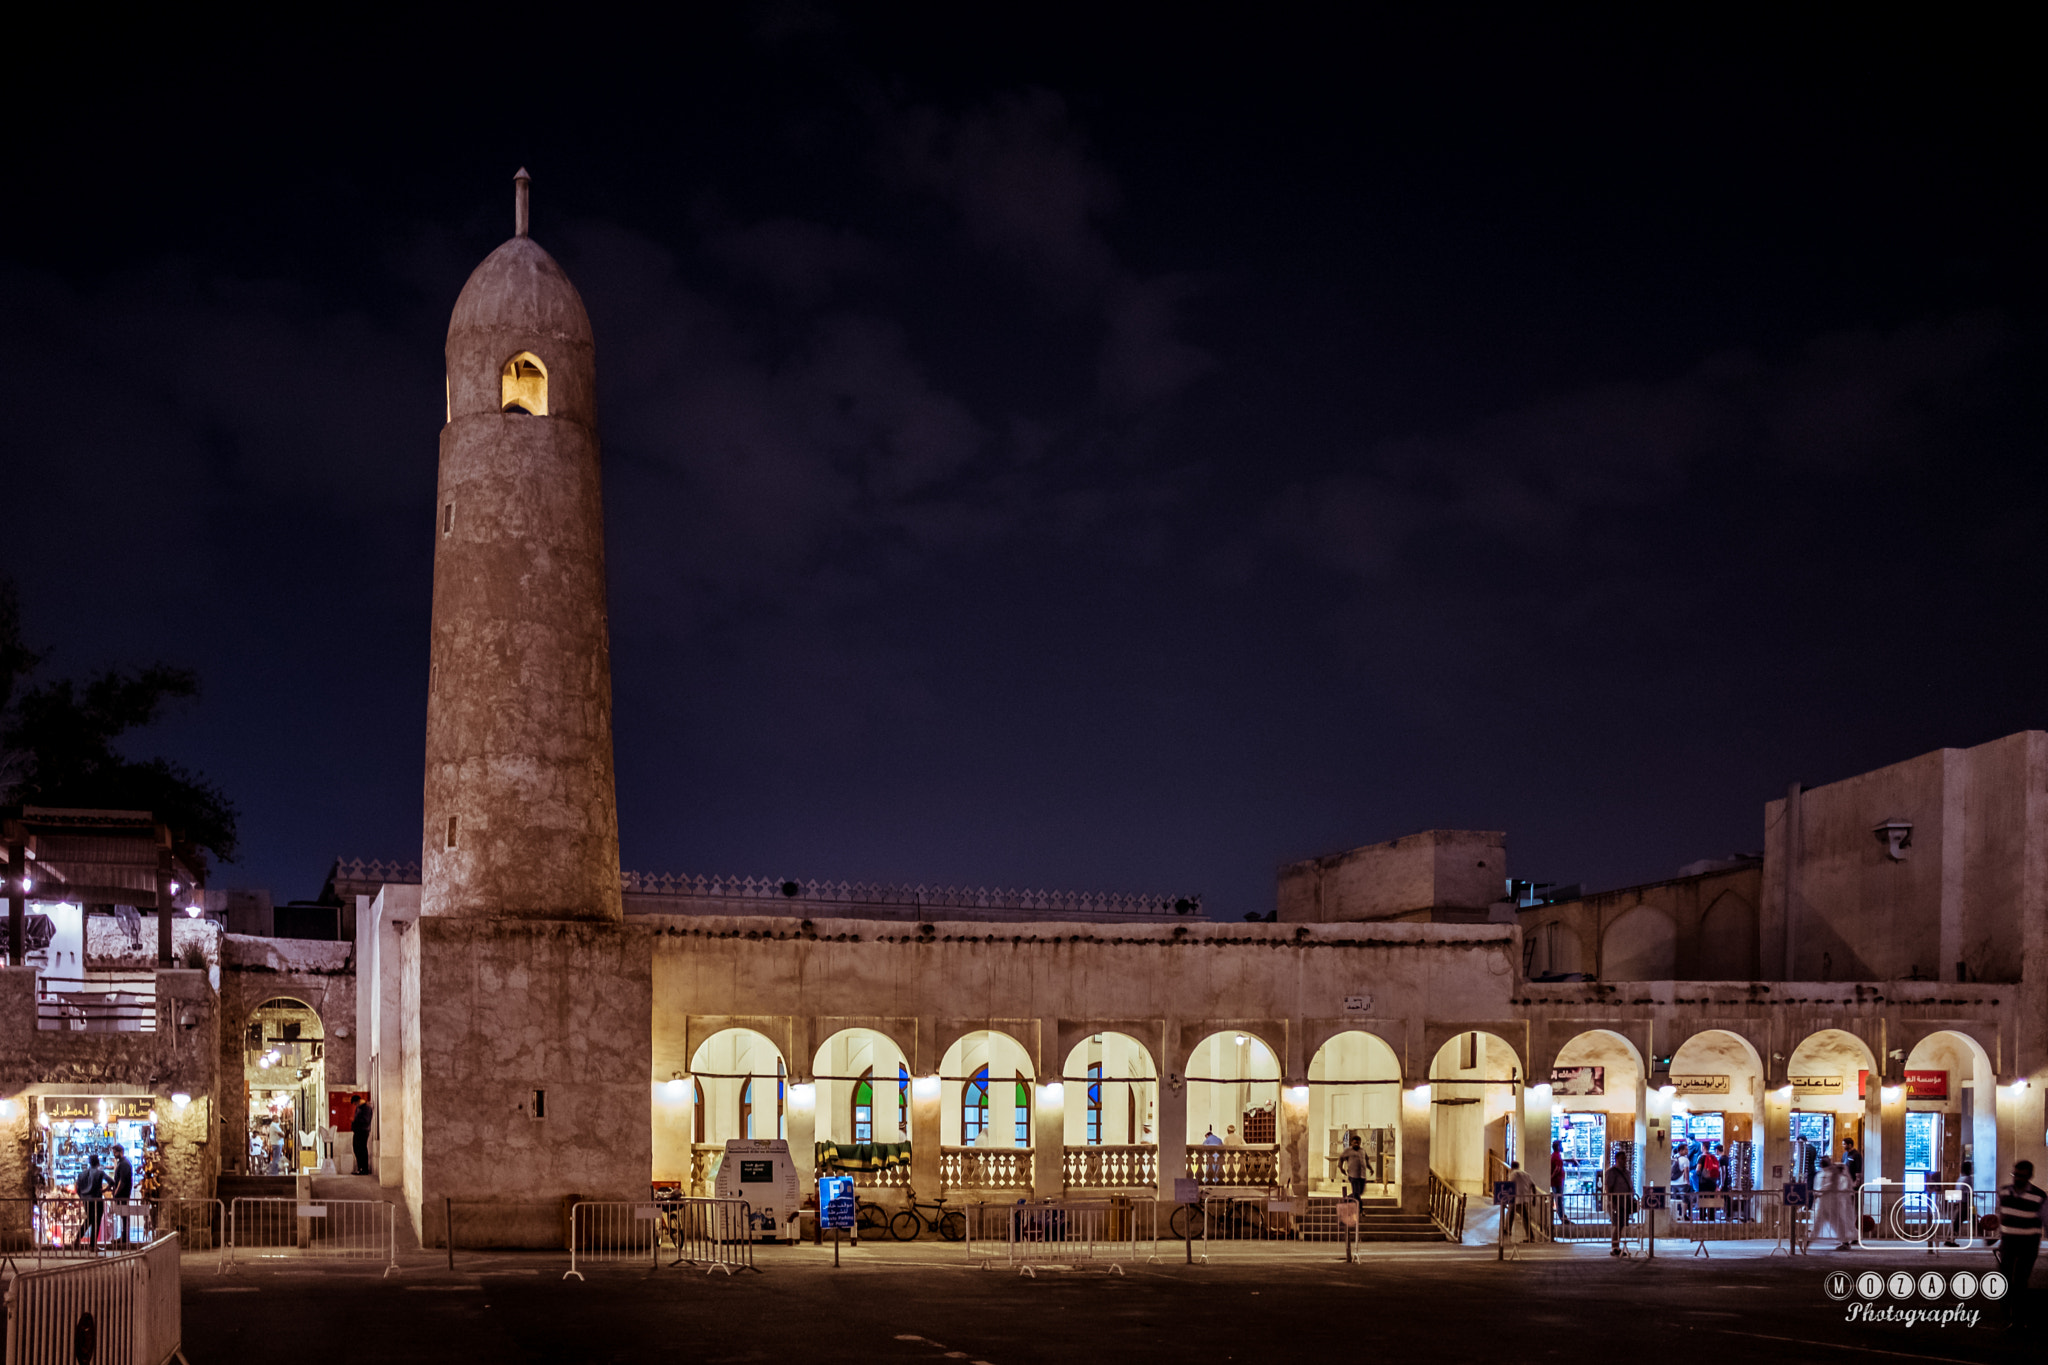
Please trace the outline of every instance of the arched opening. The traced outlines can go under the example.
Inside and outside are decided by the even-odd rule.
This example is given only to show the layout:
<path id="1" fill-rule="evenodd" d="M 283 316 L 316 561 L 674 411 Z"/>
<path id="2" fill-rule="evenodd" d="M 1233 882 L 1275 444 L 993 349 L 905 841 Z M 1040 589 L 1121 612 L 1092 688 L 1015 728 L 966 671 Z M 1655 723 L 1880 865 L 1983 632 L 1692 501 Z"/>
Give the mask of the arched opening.
<path id="1" fill-rule="evenodd" d="M 1931 1034 L 1916 1044 L 1904 1061 L 1904 1140 L 1901 1169 L 1906 1183 L 1965 1183 L 1976 1189 L 1994 1188 L 2003 1175 L 1997 1152 L 1994 1075 L 1990 1058 L 1983 1046 L 1965 1034 L 1944 1029 Z"/>
<path id="2" fill-rule="evenodd" d="M 1697 1196 L 1709 1180 L 1720 1190 L 1751 1190 L 1769 1186 L 1761 1144 L 1765 1085 L 1762 1060 L 1753 1045 L 1736 1033 L 1708 1029 L 1688 1038 L 1673 1052 L 1668 1076 L 1672 1091 L 1668 1132 L 1663 1152 L 1653 1154 L 1653 1169 L 1661 1164 L 1676 1218 L 1689 1219 L 1703 1216 Z M 1715 1222 L 1724 1213 L 1733 1222 L 1756 1217 L 1761 1205 L 1753 1201 L 1734 1201 L 1720 1212 L 1708 1207 L 1704 1216 Z M 1715 1156 L 1714 1169 L 1709 1173 L 1705 1159 L 1710 1152 Z"/>
<path id="3" fill-rule="evenodd" d="M 770 1139 L 786 1137 L 787 1107 L 786 1065 L 778 1049 L 765 1035 L 750 1029 L 735 1028 L 718 1031 L 699 1045 L 691 1059 L 692 1155 L 689 1183 L 693 1192 L 710 1192 L 727 1142 L 736 1139 Z"/>
<path id="4" fill-rule="evenodd" d="M 1794 1177 L 1811 1181 L 1822 1155 L 1839 1164 L 1854 1146 L 1864 1163 L 1866 1179 L 1876 1175 L 1876 1132 L 1865 1121 L 1872 1096 L 1869 1089 L 1877 1083 L 1875 1059 L 1869 1047 L 1853 1034 L 1839 1029 L 1827 1029 L 1808 1036 L 1793 1050 L 1786 1068 L 1792 1094 L 1789 1125 Z"/>
<path id="5" fill-rule="evenodd" d="M 996 1189 L 1029 1189 L 1031 1184 L 1032 1089 L 1035 1075 L 1029 1055 L 1015 1039 L 1000 1031 L 982 1030 L 963 1035 L 946 1050 L 941 1059 L 941 1178 L 947 1188 Z"/>
<path id="6" fill-rule="evenodd" d="M 1396 1194 L 1400 1180 L 1399 1132 L 1401 1076 L 1398 1058 L 1385 1040 L 1365 1031 L 1349 1031 L 1332 1036 L 1316 1052 L 1309 1065 L 1309 1152 L 1319 1189 L 1332 1193 L 1350 1193 L 1339 1163 L 1354 1136 L 1366 1158 L 1367 1194 L 1376 1198 Z"/>
<path id="7" fill-rule="evenodd" d="M 1428 1075 L 1428 1098 L 1431 1108 L 1431 1165 L 1438 1179 L 1467 1194 L 1485 1194 L 1489 1168 L 1504 1168 L 1520 1135 L 1514 1131 L 1524 1077 L 1518 1053 L 1504 1040 L 1487 1032 L 1467 1031 L 1450 1038 L 1434 1055 Z"/>
<path id="8" fill-rule="evenodd" d="M 1576 1035 L 1559 1050 L 1549 1079 L 1550 1125 L 1548 1148 L 1563 1156 L 1567 1213 L 1574 1221 L 1601 1221 L 1597 1200 L 1578 1201 L 1603 1192 L 1605 1172 L 1618 1155 L 1629 1172 L 1634 1189 L 1642 1189 L 1650 1158 L 1644 1149 L 1644 1064 L 1638 1049 L 1619 1033 L 1599 1028 Z M 1531 1172 L 1532 1177 L 1547 1183 L 1548 1173 Z M 1501 1171 L 1493 1168 L 1488 1179 L 1503 1178 Z"/>
<path id="9" fill-rule="evenodd" d="M 1548 981 L 1575 979 L 1585 972 L 1579 935 L 1571 922 L 1553 919 L 1531 927 L 1525 941 L 1525 973 L 1531 980 Z"/>
<path id="10" fill-rule="evenodd" d="M 316 1011 L 302 1000 L 279 997 L 266 1001 L 251 1013 L 244 1031 L 244 1070 L 248 1096 L 248 1135 L 243 1156 L 245 1169 L 253 1174 L 290 1175 L 317 1168 L 324 1155 L 316 1139 L 327 1109 L 323 1027 Z"/>
<path id="11" fill-rule="evenodd" d="M 1606 929 L 1602 941 L 1599 977 L 1604 981 L 1670 980 L 1674 977 L 1676 968 L 1676 929 L 1670 917 L 1652 906 L 1638 906 L 1624 914 Z"/>
<path id="12" fill-rule="evenodd" d="M 1756 906 L 1733 891 L 1725 891 L 1715 899 L 1701 918 L 1693 979 L 1714 981 L 1750 981 L 1758 975 L 1759 938 Z"/>
<path id="13" fill-rule="evenodd" d="M 1265 1041 L 1243 1030 L 1210 1034 L 1191 1050 L 1187 1065 L 1186 1135 L 1190 1176 L 1211 1185 L 1266 1186 L 1274 1181 L 1277 1169 L 1278 1112 L 1280 1073 L 1276 1053 Z"/>
<path id="14" fill-rule="evenodd" d="M 812 1076 L 816 1087 L 816 1168 L 853 1176 L 860 1188 L 907 1186 L 910 1170 L 909 1090 L 910 1073 L 902 1050 L 889 1036 L 871 1028 L 851 1028 L 833 1034 L 817 1049 Z"/>
<path id="15" fill-rule="evenodd" d="M 546 368 L 539 359 L 530 352 L 521 352 L 506 362 L 501 373 L 501 411 L 507 414 L 541 416 L 548 416 L 548 378 Z"/>
<path id="16" fill-rule="evenodd" d="M 1089 1036 L 1070 1050 L 1063 1064 L 1064 1134 L 1063 1178 L 1068 1188 L 1157 1188 L 1157 1072 L 1150 1050 L 1130 1035 L 1106 1031 Z"/>

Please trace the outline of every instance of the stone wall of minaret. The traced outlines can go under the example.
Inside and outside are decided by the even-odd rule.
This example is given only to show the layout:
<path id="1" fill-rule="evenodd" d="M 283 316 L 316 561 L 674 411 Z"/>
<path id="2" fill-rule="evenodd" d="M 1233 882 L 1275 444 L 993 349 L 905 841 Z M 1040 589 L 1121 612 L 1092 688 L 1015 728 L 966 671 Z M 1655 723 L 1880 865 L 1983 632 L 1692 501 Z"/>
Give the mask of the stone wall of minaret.
<path id="1" fill-rule="evenodd" d="M 440 440 L 425 787 L 422 915 L 618 922 L 621 916 L 593 335 L 580 296 L 556 262 L 523 232 L 519 233 L 492 253 L 472 274 L 455 306 L 447 338 L 448 419 Z"/>

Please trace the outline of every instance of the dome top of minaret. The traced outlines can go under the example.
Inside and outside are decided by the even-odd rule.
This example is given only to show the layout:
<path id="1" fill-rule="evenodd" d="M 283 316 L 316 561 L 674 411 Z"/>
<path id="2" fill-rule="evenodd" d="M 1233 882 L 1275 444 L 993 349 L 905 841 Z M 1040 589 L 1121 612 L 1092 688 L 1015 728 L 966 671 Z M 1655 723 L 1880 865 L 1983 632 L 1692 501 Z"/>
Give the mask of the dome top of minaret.
<path id="1" fill-rule="evenodd" d="M 475 268 L 456 302 L 450 321 L 450 337 L 467 330 L 510 330 L 537 337 L 548 336 L 590 344 L 594 338 L 581 297 L 557 262 L 528 235 L 529 174 L 522 167 L 515 177 L 515 234 Z"/>

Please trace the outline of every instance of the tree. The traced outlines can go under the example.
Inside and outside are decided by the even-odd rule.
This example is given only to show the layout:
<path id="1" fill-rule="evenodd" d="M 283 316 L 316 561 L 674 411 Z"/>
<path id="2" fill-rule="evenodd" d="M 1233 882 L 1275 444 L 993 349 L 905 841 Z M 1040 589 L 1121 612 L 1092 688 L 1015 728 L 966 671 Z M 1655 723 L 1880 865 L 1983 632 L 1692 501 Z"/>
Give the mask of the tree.
<path id="1" fill-rule="evenodd" d="M 22 643 L 18 597 L 11 582 L 0 580 L 0 803 L 149 811 L 170 828 L 176 854 L 203 880 L 208 855 L 233 862 L 237 842 L 235 806 L 220 789 L 181 766 L 161 758 L 130 760 L 116 751 L 114 741 L 127 732 L 153 723 L 171 702 L 198 696 L 198 678 L 191 670 L 159 664 L 139 669 L 113 668 L 79 684 L 66 678 L 27 689 L 16 700 L 15 691 L 44 657 Z"/>

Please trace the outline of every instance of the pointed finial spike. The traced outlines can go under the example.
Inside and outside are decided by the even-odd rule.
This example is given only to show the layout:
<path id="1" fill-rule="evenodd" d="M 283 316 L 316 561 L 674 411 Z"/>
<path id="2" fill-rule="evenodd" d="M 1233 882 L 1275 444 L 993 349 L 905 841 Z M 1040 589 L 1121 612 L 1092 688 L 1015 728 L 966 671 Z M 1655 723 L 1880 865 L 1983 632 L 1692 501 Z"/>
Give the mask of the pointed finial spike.
<path id="1" fill-rule="evenodd" d="M 515 175 L 515 235 L 522 238 L 529 236 L 529 197 L 531 178 L 527 170 L 522 166 Z"/>

